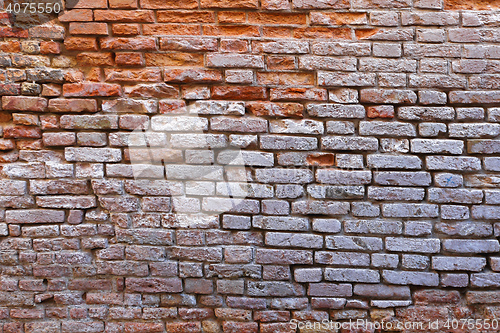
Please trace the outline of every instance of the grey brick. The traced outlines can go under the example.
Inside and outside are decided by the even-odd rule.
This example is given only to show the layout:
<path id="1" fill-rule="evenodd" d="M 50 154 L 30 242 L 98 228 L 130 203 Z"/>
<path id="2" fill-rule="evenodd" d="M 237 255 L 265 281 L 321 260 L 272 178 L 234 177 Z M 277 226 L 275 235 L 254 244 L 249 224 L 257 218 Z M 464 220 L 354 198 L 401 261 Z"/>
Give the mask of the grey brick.
<path id="1" fill-rule="evenodd" d="M 425 195 L 425 190 L 421 188 L 415 188 L 393 187 L 377 187 L 369 186 L 368 189 L 368 199 L 386 201 L 422 201 Z"/>
<path id="2" fill-rule="evenodd" d="M 387 250 L 397 252 L 404 252 L 427 253 L 438 253 L 440 250 L 440 239 L 423 239 L 405 238 L 401 238 L 387 237 L 385 241 Z"/>
<path id="3" fill-rule="evenodd" d="M 500 248 L 498 240 L 487 239 L 483 240 L 475 240 L 467 239 L 469 240 L 461 239 L 444 239 L 443 242 L 443 250 L 454 253 L 472 254 L 477 253 L 488 253 L 499 252 Z"/>
<path id="4" fill-rule="evenodd" d="M 333 104 L 309 104 L 307 107 L 307 111 L 310 116 L 318 117 L 339 118 L 351 119 L 352 118 L 364 118 L 366 114 L 365 108 L 361 105 L 355 105 Z"/>
<path id="5" fill-rule="evenodd" d="M 329 281 L 350 282 L 375 283 L 380 282 L 380 277 L 379 272 L 375 270 L 363 269 L 339 268 L 325 268 L 325 280 Z"/>
<path id="6" fill-rule="evenodd" d="M 464 147 L 463 141 L 455 140 L 449 140 L 427 139 L 411 139 L 411 153 L 437 154 L 456 154 L 458 155 L 462 154 Z"/>
<path id="7" fill-rule="evenodd" d="M 370 262 L 370 258 L 369 254 L 356 252 L 322 251 L 315 251 L 315 263 L 320 264 L 324 264 L 332 266 L 354 266 L 365 267 L 369 266 Z"/>
<path id="8" fill-rule="evenodd" d="M 383 216 L 388 217 L 438 217 L 439 213 L 438 205 L 430 204 L 424 204 L 402 203 L 396 203 L 394 204 L 382 204 L 382 212 Z"/>
<path id="9" fill-rule="evenodd" d="M 426 172 L 397 172 L 391 171 L 389 172 L 374 172 L 374 182 L 381 185 L 414 186 L 429 186 L 431 183 L 431 177 L 430 173 Z"/>
<path id="10" fill-rule="evenodd" d="M 282 169 L 274 168 L 272 169 L 257 169 L 255 175 L 257 181 L 265 183 L 295 183 L 300 184 L 309 183 L 313 181 L 313 175 L 311 170 L 305 169 Z"/>
<path id="11" fill-rule="evenodd" d="M 479 159 L 475 157 L 468 157 L 438 156 L 427 156 L 426 161 L 427 169 L 432 170 L 467 171 L 481 170 L 481 164 Z"/>
<path id="12" fill-rule="evenodd" d="M 398 122 L 366 121 L 361 121 L 359 125 L 359 134 L 362 135 L 390 136 L 405 137 L 412 137 L 416 136 L 416 130 L 414 125 L 406 123 Z"/>
<path id="13" fill-rule="evenodd" d="M 486 259 L 478 257 L 457 257 L 441 256 L 432 257 L 432 269 L 440 271 L 469 271 L 478 272 L 482 271 L 486 264 Z"/>
<path id="14" fill-rule="evenodd" d="M 401 234 L 402 232 L 403 226 L 402 222 L 397 221 L 375 220 L 348 220 L 344 222 L 344 229 L 346 233 L 367 234 L 388 234 L 386 235 Z"/>
<path id="15" fill-rule="evenodd" d="M 367 138 L 357 137 L 335 136 L 326 136 L 321 138 L 321 143 L 322 149 L 331 150 L 339 150 L 362 151 L 374 151 L 378 149 L 378 139 L 369 137 Z"/>
<path id="16" fill-rule="evenodd" d="M 288 247 L 311 248 L 323 248 L 323 237 L 318 235 L 310 235 L 294 233 L 289 233 L 267 232 L 265 238 L 266 245 L 280 247 Z"/>
<path id="17" fill-rule="evenodd" d="M 305 137 L 269 135 L 265 135 L 260 137 L 260 145 L 261 149 L 282 150 L 313 150 L 317 149 L 317 145 L 318 141 L 317 138 Z"/>
<path id="18" fill-rule="evenodd" d="M 406 285 L 429 286 L 439 286 L 439 275 L 435 273 L 420 272 L 402 271 L 395 271 L 385 270 L 382 272 L 382 276 L 385 282 L 392 284 L 401 285 Z"/>
<path id="19" fill-rule="evenodd" d="M 417 156 L 405 156 L 382 154 L 373 154 L 367 156 L 367 163 L 370 168 L 389 169 L 422 169 L 422 163 L 421 159 Z"/>
<path id="20" fill-rule="evenodd" d="M 407 299 L 411 298 L 410 288 L 406 286 L 389 286 L 383 285 L 361 284 L 356 284 L 354 287 L 354 294 L 357 295 L 371 298 L 392 299 Z"/>
<path id="21" fill-rule="evenodd" d="M 337 185 L 362 185 L 370 183 L 372 177 L 371 172 L 367 171 L 352 171 L 329 169 L 320 169 L 316 171 L 316 180 L 322 183 Z"/>
<path id="22" fill-rule="evenodd" d="M 348 213 L 350 209 L 350 206 L 348 202 L 338 202 L 302 200 L 300 201 L 296 201 L 292 203 L 292 213 L 296 214 L 309 215 L 344 215 Z"/>
<path id="23" fill-rule="evenodd" d="M 373 237 L 342 236 L 325 236 L 326 248 L 338 250 L 347 250 L 370 251 L 380 251 L 383 247 L 381 238 Z"/>
<path id="24" fill-rule="evenodd" d="M 398 110 L 398 116 L 400 119 L 411 120 L 421 120 L 425 121 L 444 120 L 453 120 L 455 117 L 455 110 L 450 107 L 400 107 Z"/>

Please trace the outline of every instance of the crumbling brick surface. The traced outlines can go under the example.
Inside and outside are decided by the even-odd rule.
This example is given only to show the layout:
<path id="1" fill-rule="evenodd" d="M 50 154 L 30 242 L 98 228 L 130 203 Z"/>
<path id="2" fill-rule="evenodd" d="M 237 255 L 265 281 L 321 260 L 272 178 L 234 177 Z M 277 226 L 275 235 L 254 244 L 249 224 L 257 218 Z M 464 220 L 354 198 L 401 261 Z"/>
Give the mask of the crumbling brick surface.
<path id="1" fill-rule="evenodd" d="M 225 332 L 296 332 L 289 321 L 312 322 L 365 319 L 373 321 L 439 321 L 439 327 L 399 328 L 391 331 L 414 332 L 484 332 L 473 320 L 499 317 L 500 289 L 500 107 L 500 1 L 468 0 L 72 0 L 56 20 L 24 30 L 12 26 L 4 14 L 0 20 L 1 171 L 0 188 L 0 332 L 50 333 Z M 303 328 L 299 332 L 335 332 L 335 327 Z M 339 332 L 376 332 L 375 328 L 343 328 Z M 459 328 L 442 326 L 458 319 Z"/>

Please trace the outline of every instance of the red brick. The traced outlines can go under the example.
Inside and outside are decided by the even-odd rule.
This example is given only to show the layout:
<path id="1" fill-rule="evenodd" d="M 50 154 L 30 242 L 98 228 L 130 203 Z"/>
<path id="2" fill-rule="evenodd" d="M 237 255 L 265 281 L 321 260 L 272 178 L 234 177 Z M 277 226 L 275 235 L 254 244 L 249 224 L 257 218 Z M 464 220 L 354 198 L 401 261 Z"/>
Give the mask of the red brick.
<path id="1" fill-rule="evenodd" d="M 91 9 L 75 9 L 67 11 L 66 11 L 60 14 L 58 18 L 60 22 L 86 22 L 91 21 L 93 20 L 92 11 Z"/>
<path id="2" fill-rule="evenodd" d="M 114 35 L 118 35 L 131 36 L 140 34 L 140 26 L 137 24 L 113 24 L 112 27 L 112 32 Z"/>
<path id="3" fill-rule="evenodd" d="M 124 324 L 124 333 L 159 333 L 164 332 L 164 325 L 161 323 L 134 323 L 130 322 Z"/>
<path id="4" fill-rule="evenodd" d="M 156 50 L 156 43 L 155 38 L 149 37 L 127 38 L 115 38 L 110 37 L 106 38 L 101 38 L 99 42 L 102 48 L 106 50 Z"/>
<path id="5" fill-rule="evenodd" d="M 394 107 L 390 105 L 383 105 L 379 106 L 371 106 L 367 107 L 367 116 L 370 118 L 394 118 Z"/>
<path id="6" fill-rule="evenodd" d="M 219 11 L 217 16 L 218 18 L 219 23 L 245 23 L 246 21 L 246 13 L 244 12 L 224 11 Z"/>
<path id="7" fill-rule="evenodd" d="M 458 0 L 444 0 L 444 6 L 445 10 L 496 10 L 500 9 L 500 0 L 476 0 L 472 1 Z"/>
<path id="8" fill-rule="evenodd" d="M 50 99 L 48 107 L 49 111 L 54 112 L 97 112 L 97 104 L 96 100 L 90 99 Z"/>
<path id="9" fill-rule="evenodd" d="M 327 101 L 327 93 L 325 89 L 313 88 L 310 89 L 306 88 L 271 88 L 271 101 L 282 101 L 286 100 L 295 101 Z"/>
<path id="10" fill-rule="evenodd" d="M 20 94 L 20 88 L 21 88 L 20 84 L 0 84 L 0 95 L 16 95 Z"/>
<path id="11" fill-rule="evenodd" d="M 198 69 L 165 69 L 163 73 L 165 82 L 191 83 L 217 83 L 222 81 L 222 75 L 221 71 L 216 70 Z"/>
<path id="12" fill-rule="evenodd" d="M 12 40 L 13 41 L 6 41 L 0 42 L 0 50 L 4 52 L 20 52 L 21 48 L 20 47 L 20 43 L 21 42 Z"/>
<path id="13" fill-rule="evenodd" d="M 73 0 L 68 2 L 66 5 L 67 8 L 107 8 L 107 0 Z"/>
<path id="14" fill-rule="evenodd" d="M 291 86 L 307 86 L 314 85 L 315 79 L 314 74 L 302 73 L 284 73 L 262 72 L 258 72 L 256 76 L 258 84 L 262 85 L 266 85 Z"/>
<path id="15" fill-rule="evenodd" d="M 23 38 L 27 38 L 29 37 L 28 30 L 23 30 L 18 28 L 6 27 L 0 27 L 0 37 L 12 37 Z"/>
<path id="16" fill-rule="evenodd" d="M 254 322 L 247 323 L 243 322 L 229 322 L 225 321 L 227 322 L 223 322 L 223 329 L 224 333 L 257 333 L 258 331 L 258 324 Z"/>
<path id="17" fill-rule="evenodd" d="M 70 23 L 69 30 L 70 34 L 77 35 L 77 34 L 90 35 L 108 35 L 108 28 L 106 23 Z"/>
<path id="18" fill-rule="evenodd" d="M 201 324 L 198 322 L 191 322 L 185 323 L 179 322 L 177 323 L 166 323 L 166 331 L 170 333 L 200 333 L 202 332 L 201 328 Z"/>
<path id="19" fill-rule="evenodd" d="M 115 61 L 117 65 L 128 66 L 143 66 L 145 65 L 145 61 L 144 57 L 142 53 L 123 52 L 121 53 L 116 53 L 115 56 Z"/>
<path id="20" fill-rule="evenodd" d="M 305 28 L 295 28 L 293 34 L 295 38 L 325 38 L 341 40 L 348 40 L 352 39 L 352 35 L 351 29 L 347 28 L 342 28 L 310 27 Z"/>
<path id="21" fill-rule="evenodd" d="M 226 26 L 203 26 L 203 35 L 216 36 L 235 36 L 256 37 L 260 36 L 259 26 L 241 25 L 230 25 Z"/>
<path id="22" fill-rule="evenodd" d="M 60 54 L 61 50 L 60 43 L 49 41 L 50 42 L 44 41 L 43 40 L 40 44 L 40 53 L 43 54 Z"/>
<path id="23" fill-rule="evenodd" d="M 104 69 L 105 76 L 105 80 L 111 82 L 157 82 L 161 81 L 161 74 L 160 69 L 151 68 L 151 69 Z"/>
<path id="24" fill-rule="evenodd" d="M 263 37 L 282 38 L 288 38 L 292 37 L 292 28 L 286 27 L 285 27 L 264 26 L 263 28 L 262 26 L 263 36 L 262 34 Z"/>
<path id="25" fill-rule="evenodd" d="M 298 13 L 260 13 L 262 12 L 257 13 L 253 12 L 248 14 L 248 23 L 260 24 L 265 25 L 265 24 L 278 25 L 305 25 L 307 22 L 306 14 Z"/>
<path id="26" fill-rule="evenodd" d="M 140 0 L 141 7 L 151 9 L 194 9 L 198 8 L 198 0 Z"/>
<path id="27" fill-rule="evenodd" d="M 144 35 L 152 35 L 156 36 L 161 35 L 201 35 L 201 29 L 199 25 L 172 24 L 149 24 L 147 25 L 143 25 L 143 31 Z"/>
<path id="28" fill-rule="evenodd" d="M 267 90 L 263 87 L 236 86 L 216 86 L 212 88 L 212 98 L 215 99 L 240 100 L 262 100 L 267 98 Z"/>
<path id="29" fill-rule="evenodd" d="M 258 0 L 201 0 L 201 7 L 204 8 L 235 8 L 250 9 L 254 9 L 258 8 Z"/>
<path id="30" fill-rule="evenodd" d="M 38 97 L 16 96 L 2 96 L 2 107 L 4 110 L 19 111 L 28 111 L 41 112 L 46 110 L 47 104 L 47 99 Z"/>
<path id="31" fill-rule="evenodd" d="M 38 120 L 38 115 L 14 113 L 16 114 L 13 114 L 13 123 L 18 125 L 22 125 L 35 126 L 39 125 Z"/>
<path id="32" fill-rule="evenodd" d="M 109 6 L 110 8 L 127 9 L 134 9 L 138 7 L 138 0 L 109 0 Z"/>
<path id="33" fill-rule="evenodd" d="M 76 58 L 79 64 L 83 65 L 84 66 L 110 66 L 114 65 L 113 57 L 112 53 L 103 52 L 105 53 L 100 53 L 94 52 L 96 53 L 82 53 L 78 54 Z"/>
<path id="34" fill-rule="evenodd" d="M 98 49 L 96 38 L 88 37 L 69 37 L 65 39 L 64 44 L 66 50 L 73 51 L 97 51 Z"/>
<path id="35" fill-rule="evenodd" d="M 74 83 L 72 84 L 63 84 L 63 95 L 66 97 L 85 97 L 100 96 L 104 97 L 111 96 L 121 96 L 121 89 L 120 85 L 116 84 L 100 83 Z"/>
<path id="36" fill-rule="evenodd" d="M 318 166 L 333 166 L 335 162 L 334 155 L 335 154 L 325 153 L 312 153 L 307 156 L 306 161 L 307 165 Z"/>
<path id="37" fill-rule="evenodd" d="M 275 70 L 284 70 L 295 69 L 296 67 L 296 60 L 294 56 L 269 56 L 268 55 L 267 60 L 268 69 Z"/>
<path id="38" fill-rule="evenodd" d="M 169 53 L 165 54 L 155 53 L 146 53 L 145 56 L 147 66 L 156 66 L 160 67 L 165 66 L 194 66 L 199 67 L 203 66 L 203 54 L 199 54 L 181 53 L 177 52 L 175 53 Z"/>
<path id="39" fill-rule="evenodd" d="M 157 11 L 157 22 L 162 23 L 215 23 L 215 13 L 210 11 L 193 11 L 189 10 L 182 11 L 179 10 L 175 11 Z"/>
<path id="40" fill-rule="evenodd" d="M 106 21 L 113 22 L 117 21 L 124 22 L 154 22 L 154 15 L 153 11 L 149 10 L 132 10 L 134 11 L 126 10 L 94 10 L 94 21 Z"/>
<path id="41" fill-rule="evenodd" d="M 260 102 L 247 102 L 246 107 L 250 112 L 257 116 L 285 117 L 296 117 L 303 118 L 303 105 L 298 103 L 282 103 Z"/>

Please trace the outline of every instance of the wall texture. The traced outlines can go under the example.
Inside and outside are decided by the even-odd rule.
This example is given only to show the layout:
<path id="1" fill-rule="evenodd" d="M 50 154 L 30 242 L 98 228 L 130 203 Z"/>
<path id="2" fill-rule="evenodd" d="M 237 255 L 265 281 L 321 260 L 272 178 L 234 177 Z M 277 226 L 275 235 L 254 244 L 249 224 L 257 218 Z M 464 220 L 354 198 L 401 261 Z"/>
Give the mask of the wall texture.
<path id="1" fill-rule="evenodd" d="M 0 332 L 102 332 L 292 332 L 288 320 L 312 321 L 366 318 L 375 321 L 413 321 L 494 318 L 500 314 L 500 243 L 500 139 L 500 21 L 499 0 L 234 0 L 81 0 L 52 22 L 25 30 L 11 26 L 5 14 L 0 21 L 0 89 L 2 112 L 0 210 Z M 440 332 L 479 332 L 474 327 L 436 330 Z M 331 329 L 304 329 L 300 332 L 335 332 Z M 375 332 L 368 328 L 341 332 Z"/>

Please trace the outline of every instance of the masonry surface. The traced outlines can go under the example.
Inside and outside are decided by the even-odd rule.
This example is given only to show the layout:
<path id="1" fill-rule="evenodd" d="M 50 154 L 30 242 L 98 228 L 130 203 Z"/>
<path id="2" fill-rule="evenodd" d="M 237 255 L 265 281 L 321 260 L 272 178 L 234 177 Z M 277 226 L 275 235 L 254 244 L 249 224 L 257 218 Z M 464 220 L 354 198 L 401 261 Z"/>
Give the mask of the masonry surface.
<path id="1" fill-rule="evenodd" d="M 0 19 L 1 136 L 0 141 L 0 333 L 258 332 L 265 333 L 295 332 L 288 321 L 343 321 L 361 318 L 373 321 L 408 321 L 488 319 L 500 317 L 500 127 L 500 0 L 93 0 L 71 1 L 55 20 L 26 30 L 13 27 L 5 14 Z M 436 332 L 485 332 L 478 328 L 440 329 Z M 299 332 L 336 332 L 329 328 L 303 329 Z M 340 332 L 376 332 L 370 328 Z"/>

